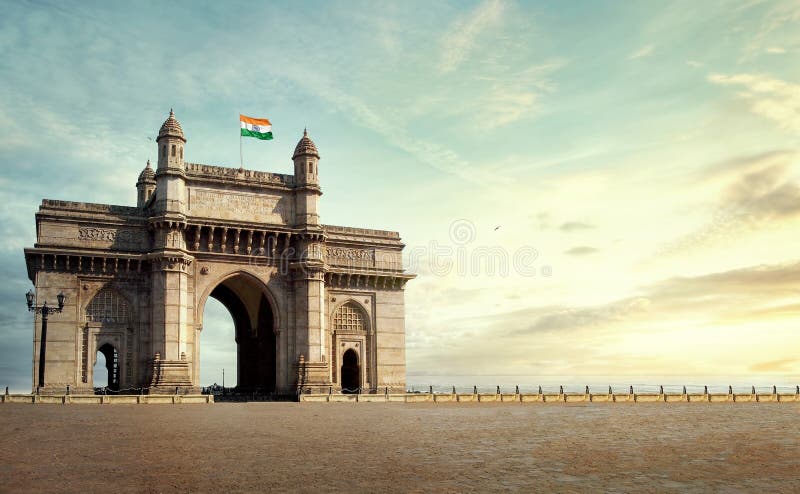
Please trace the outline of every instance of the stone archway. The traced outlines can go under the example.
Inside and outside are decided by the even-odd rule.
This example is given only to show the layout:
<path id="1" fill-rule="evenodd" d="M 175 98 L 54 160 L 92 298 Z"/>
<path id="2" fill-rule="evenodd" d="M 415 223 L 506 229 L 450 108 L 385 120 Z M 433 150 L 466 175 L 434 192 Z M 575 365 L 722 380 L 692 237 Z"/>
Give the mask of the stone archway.
<path id="1" fill-rule="evenodd" d="M 351 348 L 344 352 L 342 357 L 341 376 L 341 385 L 343 393 L 357 393 L 361 387 L 360 368 L 358 360 L 358 356 L 355 350 Z"/>
<path id="2" fill-rule="evenodd" d="M 229 311 L 234 323 L 234 334 L 237 350 L 237 390 L 244 392 L 253 391 L 271 393 L 276 390 L 278 353 L 275 323 L 275 311 L 265 288 L 261 282 L 250 275 L 243 273 L 237 273 L 222 280 L 207 294 L 221 303 Z M 202 343 L 198 352 L 202 354 Z"/>

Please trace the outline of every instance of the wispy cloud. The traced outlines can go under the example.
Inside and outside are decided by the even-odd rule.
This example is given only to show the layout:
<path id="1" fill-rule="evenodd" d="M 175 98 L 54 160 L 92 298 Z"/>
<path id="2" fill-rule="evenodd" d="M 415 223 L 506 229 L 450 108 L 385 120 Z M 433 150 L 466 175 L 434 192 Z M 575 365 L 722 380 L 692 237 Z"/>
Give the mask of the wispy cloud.
<path id="1" fill-rule="evenodd" d="M 786 53 L 786 49 L 779 47 L 774 46 L 772 47 L 768 47 L 765 51 L 770 54 L 784 54 Z"/>
<path id="2" fill-rule="evenodd" d="M 784 372 L 792 372 L 798 363 L 798 359 L 794 358 L 788 358 L 784 359 L 781 359 L 755 363 L 749 367 L 752 372 L 765 372 L 769 373 Z"/>
<path id="3" fill-rule="evenodd" d="M 800 261 L 786 264 L 759 265 L 695 276 L 670 277 L 641 286 L 630 296 L 590 305 L 542 305 L 483 315 L 478 314 L 448 320 L 449 334 L 442 340 L 427 340 L 414 350 L 415 368 L 474 373 L 533 372 L 566 372 L 577 369 L 627 372 L 625 367 L 613 363 L 630 355 L 653 355 L 646 361 L 638 361 L 629 368 L 640 374 L 644 372 L 671 372 L 675 361 L 670 352 L 678 352 L 686 365 L 709 369 L 720 354 L 746 356 L 738 361 L 751 372 L 793 372 L 800 362 L 779 351 L 773 359 L 765 358 L 763 353 L 746 351 L 756 345 L 773 345 L 784 340 L 791 331 L 790 324 L 776 324 L 773 331 L 739 332 L 735 329 L 772 321 L 791 321 L 798 316 L 781 308 L 796 298 L 796 288 L 800 282 Z M 577 364 L 579 355 L 592 355 L 593 364 Z M 445 356 L 433 349 L 447 341 L 451 344 Z M 690 346 L 683 337 L 675 338 L 676 331 L 693 338 Z M 464 339 L 453 338 L 455 334 L 465 335 Z M 566 339 L 571 345 L 562 345 Z"/>
<path id="4" fill-rule="evenodd" d="M 577 221 L 569 221 L 561 224 L 559 227 L 560 230 L 566 232 L 572 232 L 584 230 L 593 229 L 595 226 L 588 223 Z"/>
<path id="5" fill-rule="evenodd" d="M 785 264 L 749 266 L 744 268 L 697 276 L 667 278 L 642 287 L 637 295 L 609 302 L 601 305 L 562 307 L 537 307 L 509 313 L 497 318 L 500 325 L 508 328 L 511 334 L 515 334 L 545 331 L 573 331 L 585 327 L 596 327 L 635 322 L 646 316 L 649 321 L 691 319 L 696 317 L 720 319 L 733 310 L 747 318 L 763 319 L 780 299 L 790 300 L 795 296 L 797 283 L 800 283 L 800 262 Z"/>
<path id="6" fill-rule="evenodd" d="M 491 88 L 481 105 L 486 116 L 481 122 L 483 126 L 490 128 L 500 127 L 534 115 L 539 103 L 540 95 L 554 90 L 556 86 L 551 77 L 554 72 L 560 69 L 567 63 L 563 60 L 552 60 L 540 65 L 530 67 L 513 74 L 505 74 L 494 77 L 491 83 Z"/>
<path id="7" fill-rule="evenodd" d="M 795 37 L 797 30 L 795 24 L 800 23 L 800 4 L 794 0 L 785 0 L 769 3 L 770 7 L 764 14 L 759 27 L 746 44 L 740 61 L 748 61 L 764 51 L 769 53 L 769 47 L 775 46 L 776 42 L 780 43 L 788 38 Z M 752 5 L 758 5 L 766 2 L 757 2 Z"/>
<path id="8" fill-rule="evenodd" d="M 629 60 L 633 60 L 650 56 L 654 53 L 655 46 L 651 44 L 643 46 L 636 51 L 631 54 L 628 58 Z"/>
<path id="9" fill-rule="evenodd" d="M 576 246 L 565 251 L 565 254 L 573 256 L 584 256 L 594 254 L 600 251 L 599 249 L 589 246 Z"/>
<path id="10" fill-rule="evenodd" d="M 674 255 L 694 248 L 711 244 L 720 239 L 749 230 L 753 230 L 777 223 L 794 220 L 800 216 L 800 183 L 792 176 L 791 166 L 798 153 L 788 150 L 775 150 L 767 152 L 733 158 L 708 166 L 697 174 L 707 188 L 715 187 L 719 189 L 712 219 L 702 227 L 668 244 L 658 254 L 665 255 Z"/>
<path id="11" fill-rule="evenodd" d="M 782 128 L 795 132 L 800 132 L 800 85 L 758 74 L 736 74 L 732 75 L 718 74 L 712 74 L 707 78 L 712 83 L 725 86 L 734 86 L 743 89 L 736 95 L 747 102 L 752 112 L 774 121 Z"/>
<path id="12" fill-rule="evenodd" d="M 442 39 L 441 44 L 441 59 L 439 67 L 442 72 L 449 72 L 457 69 L 459 65 L 465 61 L 477 44 L 477 39 L 485 30 L 499 21 L 504 7 L 503 3 L 499 0 L 486 0 L 466 15 L 452 23 Z"/>

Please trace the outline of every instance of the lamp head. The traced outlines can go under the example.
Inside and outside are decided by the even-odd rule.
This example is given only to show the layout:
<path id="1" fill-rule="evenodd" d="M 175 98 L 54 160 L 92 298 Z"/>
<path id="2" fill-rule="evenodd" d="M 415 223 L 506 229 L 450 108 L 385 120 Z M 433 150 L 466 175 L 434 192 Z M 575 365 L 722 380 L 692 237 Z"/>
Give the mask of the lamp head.
<path id="1" fill-rule="evenodd" d="M 26 300 L 28 308 L 32 308 L 34 303 L 34 300 L 35 296 L 32 290 L 29 290 L 26 294 Z"/>
<path id="2" fill-rule="evenodd" d="M 58 306 L 59 310 L 63 309 L 65 301 L 66 296 L 62 293 L 64 292 L 59 292 L 59 294 L 57 296 Z"/>

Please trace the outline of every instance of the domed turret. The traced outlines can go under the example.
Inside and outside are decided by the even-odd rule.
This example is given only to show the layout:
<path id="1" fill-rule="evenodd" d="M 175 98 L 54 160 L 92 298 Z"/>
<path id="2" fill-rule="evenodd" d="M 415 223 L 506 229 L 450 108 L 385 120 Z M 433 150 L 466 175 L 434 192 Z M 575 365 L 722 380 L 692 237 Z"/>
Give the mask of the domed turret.
<path id="1" fill-rule="evenodd" d="M 148 160 L 145 167 L 140 174 L 137 183 L 138 186 L 141 183 L 151 183 L 156 184 L 155 176 L 155 172 L 151 166 L 150 160 Z"/>
<path id="2" fill-rule="evenodd" d="M 319 186 L 318 165 L 320 157 L 316 146 L 309 136 L 307 130 L 304 130 L 303 136 L 296 146 L 293 156 L 295 184 L 300 189 L 297 194 L 296 215 L 296 225 L 311 225 L 318 226 L 319 222 L 318 209 L 318 198 L 322 193 Z"/>
<path id="3" fill-rule="evenodd" d="M 186 142 L 182 128 L 179 121 L 175 118 L 174 113 L 172 109 L 170 109 L 170 113 L 168 117 L 162 125 L 159 131 L 158 135 L 159 139 L 166 136 L 178 137 Z"/>
<path id="4" fill-rule="evenodd" d="M 155 172 L 151 166 L 150 161 L 148 159 L 146 166 L 140 174 L 136 184 L 137 190 L 137 205 L 141 208 L 146 204 L 156 189 L 156 181 Z"/>
<path id="5" fill-rule="evenodd" d="M 173 169 L 183 169 L 183 161 L 184 145 L 186 142 L 182 128 L 171 109 L 168 117 L 161 126 L 158 136 L 156 140 L 158 147 L 158 170 Z"/>
<path id="6" fill-rule="evenodd" d="M 299 156 L 313 156 L 319 159 L 320 157 L 317 149 L 315 144 L 308 136 L 307 129 L 304 129 L 304 134 L 303 136 L 296 146 L 294 153 L 292 157 L 293 160 Z"/>

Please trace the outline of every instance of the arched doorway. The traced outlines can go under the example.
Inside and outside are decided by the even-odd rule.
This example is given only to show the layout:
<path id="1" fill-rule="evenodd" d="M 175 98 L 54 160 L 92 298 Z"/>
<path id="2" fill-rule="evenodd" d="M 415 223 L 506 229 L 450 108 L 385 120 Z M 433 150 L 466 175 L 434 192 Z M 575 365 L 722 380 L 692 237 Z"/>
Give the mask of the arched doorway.
<path id="1" fill-rule="evenodd" d="M 268 393 L 274 392 L 276 388 L 276 336 L 274 330 L 274 319 L 272 306 L 260 282 L 251 276 L 243 274 L 238 274 L 221 281 L 208 295 L 218 301 L 227 309 L 233 321 L 236 347 L 236 389 L 243 392 L 254 391 Z M 204 339 L 199 347 L 202 354 L 202 345 L 209 344 Z M 230 382 L 226 380 L 226 385 L 230 387 Z"/>
<path id="2" fill-rule="evenodd" d="M 97 349 L 99 363 L 101 360 L 100 356 L 105 360 L 106 378 L 105 380 L 102 375 L 94 374 L 94 386 L 106 387 L 112 391 L 119 391 L 119 358 L 118 351 L 111 344 L 107 343 Z M 97 372 L 97 367 L 95 367 L 95 372 Z"/>
<path id="3" fill-rule="evenodd" d="M 357 354 L 353 349 L 349 349 L 342 355 L 341 378 L 342 393 L 358 393 L 360 386 L 360 371 Z"/>

